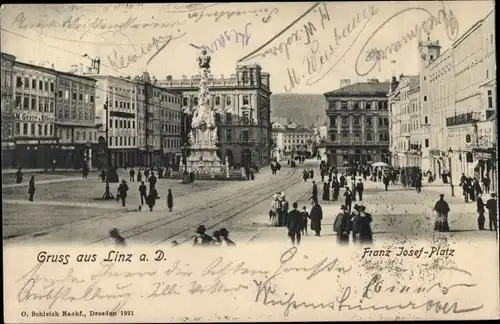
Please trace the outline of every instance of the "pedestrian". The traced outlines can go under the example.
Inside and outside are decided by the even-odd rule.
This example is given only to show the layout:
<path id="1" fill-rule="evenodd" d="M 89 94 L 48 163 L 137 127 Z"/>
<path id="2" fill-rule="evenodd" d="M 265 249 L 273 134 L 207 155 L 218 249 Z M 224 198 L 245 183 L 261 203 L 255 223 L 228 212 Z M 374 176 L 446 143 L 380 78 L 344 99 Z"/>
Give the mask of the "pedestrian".
<path id="1" fill-rule="evenodd" d="M 496 231 L 498 231 L 497 218 L 497 206 L 496 193 L 491 193 L 491 197 L 486 203 L 486 208 L 488 209 L 489 215 L 489 227 L 490 231 L 494 229 Z"/>
<path id="2" fill-rule="evenodd" d="M 155 205 L 156 201 L 157 194 L 156 194 L 155 190 L 150 190 L 148 195 L 146 201 L 149 207 L 150 211 L 151 212 L 152 212 Z"/>
<path id="3" fill-rule="evenodd" d="M 147 168 L 145 168 L 144 173 L 145 179 L 148 180 L 149 178 L 149 169 Z"/>
<path id="4" fill-rule="evenodd" d="M 280 226 L 285 227 L 287 226 L 288 212 L 289 208 L 289 204 L 287 200 L 286 201 L 285 193 L 283 192 L 281 192 L 280 203 L 281 218 L 279 219 L 280 223 L 279 222 Z"/>
<path id="5" fill-rule="evenodd" d="M 122 180 L 122 183 L 119 185 L 118 190 L 118 195 L 121 200 L 122 204 L 122 207 L 125 207 L 126 203 L 127 193 L 129 189 L 129 188 L 125 180 Z"/>
<path id="6" fill-rule="evenodd" d="M 137 182 L 141 182 L 142 180 L 142 173 L 140 167 L 137 173 Z"/>
<path id="7" fill-rule="evenodd" d="M 168 189 L 167 198 L 167 206 L 170 212 L 172 212 L 173 204 L 173 197 L 171 189 Z"/>
<path id="8" fill-rule="evenodd" d="M 417 193 L 421 193 L 422 185 L 422 177 L 419 175 L 417 175 L 415 182 L 415 186 Z"/>
<path id="9" fill-rule="evenodd" d="M 318 202 L 313 200 L 312 205 L 312 206 L 309 217 L 311 220 L 311 230 L 315 232 L 315 236 L 319 237 L 322 229 L 321 224 L 321 222 L 323 218 L 323 214 L 322 209 Z"/>
<path id="10" fill-rule="evenodd" d="M 204 225 L 200 225 L 195 232 L 195 238 L 194 236 L 193 246 L 209 246 L 213 243 L 214 239 L 210 236 L 206 234 L 206 229 Z"/>
<path id="11" fill-rule="evenodd" d="M 318 202 L 318 189 L 316 184 L 315 181 L 312 181 L 313 185 L 312 190 L 312 195 L 310 199 L 313 199 L 313 201 Z"/>
<path id="12" fill-rule="evenodd" d="M 279 215 L 281 208 L 281 203 L 279 199 L 278 198 L 278 193 L 273 196 L 269 213 L 269 217 L 270 225 L 273 226 L 279 226 L 279 220 L 280 216 Z"/>
<path id="13" fill-rule="evenodd" d="M 356 183 L 355 190 L 357 191 L 359 199 L 359 201 L 362 201 L 363 199 L 364 185 L 361 179 L 360 178 L 357 184 Z"/>
<path id="14" fill-rule="evenodd" d="M 126 245 L 124 237 L 120 235 L 118 229 L 114 228 L 112 228 L 109 232 L 110 238 L 113 239 L 114 243 L 118 246 L 124 246 Z"/>
<path id="15" fill-rule="evenodd" d="M 134 182 L 135 180 L 135 170 L 132 168 L 131 167 L 129 172 L 130 182 Z"/>
<path id="16" fill-rule="evenodd" d="M 35 177 L 33 176 L 31 176 L 31 178 L 29 182 L 28 195 L 29 193 L 29 201 L 32 202 L 34 201 L 34 195 L 36 190 L 35 187 Z"/>
<path id="17" fill-rule="evenodd" d="M 350 216 L 347 209 L 345 205 L 341 205 L 341 209 L 340 213 L 336 216 L 333 227 L 334 231 L 337 235 L 337 242 L 342 245 L 348 244 L 349 242 L 349 235 L 351 223 L 350 220 Z"/>
<path id="18" fill-rule="evenodd" d="M 489 194 L 490 192 L 490 185 L 491 181 L 489 177 L 487 176 L 483 178 L 482 183 L 483 181 L 484 193 Z"/>
<path id="19" fill-rule="evenodd" d="M 434 231 L 445 232 L 449 232 L 450 230 L 448 222 L 448 215 L 450 211 L 450 208 L 448 204 L 444 199 L 444 194 L 440 194 L 440 198 L 436 203 L 433 210 L 436 212 L 436 219 L 434 227 Z"/>
<path id="20" fill-rule="evenodd" d="M 388 175 L 386 174 L 384 174 L 383 178 L 383 182 L 385 187 L 385 191 L 388 191 L 389 182 L 390 180 Z M 380 180 L 380 177 L 379 178 Z"/>
<path id="21" fill-rule="evenodd" d="M 322 200 L 328 201 L 329 199 L 330 194 L 329 189 L 329 183 L 327 182 L 323 182 L 323 189 L 322 196 Z"/>
<path id="22" fill-rule="evenodd" d="M 359 211 L 357 223 L 357 229 L 359 236 L 359 240 L 361 244 L 369 244 L 373 243 L 373 236 L 371 226 L 372 219 L 372 215 L 366 212 L 366 207 L 362 205 L 358 207 Z"/>
<path id="23" fill-rule="evenodd" d="M 228 237 L 229 233 L 227 229 L 225 228 L 221 228 L 219 231 L 220 235 L 222 236 L 221 245 L 224 246 L 236 246 L 235 242 L 234 242 Z"/>
<path id="24" fill-rule="evenodd" d="M 153 172 L 151 172 L 151 175 L 148 180 L 150 185 L 150 191 L 154 189 L 155 189 L 155 184 L 156 186 L 157 179 Z"/>
<path id="25" fill-rule="evenodd" d="M 102 169 L 100 175 L 102 183 L 103 182 L 107 181 L 106 180 L 106 169 Z"/>
<path id="26" fill-rule="evenodd" d="M 18 170 L 17 170 L 15 175 L 16 181 L 17 184 L 22 183 L 23 179 L 23 174 L 20 167 L 19 166 Z"/>
<path id="27" fill-rule="evenodd" d="M 140 187 L 139 185 L 139 190 L 141 202 L 141 206 L 144 205 L 145 200 L 147 203 L 147 187 L 145 185 L 144 181 L 142 181 Z"/>
<path id="28" fill-rule="evenodd" d="M 215 230 L 217 231 L 213 232 L 212 236 L 214 240 L 213 240 L 211 244 L 215 245 L 218 246 L 216 245 L 221 245 L 222 241 L 221 240 L 221 235 L 219 231 L 220 230 Z"/>
<path id="29" fill-rule="evenodd" d="M 307 211 L 306 206 L 303 206 L 302 215 L 302 235 L 307 235 L 307 230 L 309 214 Z"/>
<path id="30" fill-rule="evenodd" d="M 483 201 L 481 196 L 478 196 L 477 201 L 476 199 L 478 218 L 477 220 L 478 224 L 478 229 L 480 230 L 484 230 L 485 219 L 484 215 L 485 211 L 485 205 Z"/>
<path id="31" fill-rule="evenodd" d="M 352 236 L 353 242 L 356 242 L 357 240 L 357 236 L 359 232 L 359 207 L 356 203 L 353 207 L 353 210 L 350 216 L 351 227 L 350 225 L 350 227 L 352 231 Z"/>
<path id="32" fill-rule="evenodd" d="M 347 186 L 344 188 L 346 189 L 344 193 L 344 204 L 347 209 L 347 210 L 349 214 L 351 213 L 351 209 L 353 198 L 352 193 L 349 187 Z"/>
<path id="33" fill-rule="evenodd" d="M 302 222 L 302 217 L 303 219 L 302 213 L 297 210 L 298 208 L 298 204 L 299 203 L 295 202 L 292 205 L 293 209 L 290 212 L 288 216 L 288 221 L 287 225 L 288 231 L 288 235 L 290 238 L 291 242 L 295 247 L 295 244 L 300 245 L 301 236 Z"/>

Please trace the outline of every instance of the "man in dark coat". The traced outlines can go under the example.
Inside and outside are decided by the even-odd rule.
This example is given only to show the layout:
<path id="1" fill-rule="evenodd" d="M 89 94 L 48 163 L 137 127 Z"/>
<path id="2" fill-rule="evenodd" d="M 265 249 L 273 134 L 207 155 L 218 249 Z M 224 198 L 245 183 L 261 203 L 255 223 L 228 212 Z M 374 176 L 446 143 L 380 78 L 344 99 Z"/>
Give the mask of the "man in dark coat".
<path id="1" fill-rule="evenodd" d="M 346 206 L 342 205 L 341 204 L 341 209 L 340 213 L 336 216 L 336 218 L 334 222 L 334 230 L 337 234 L 337 240 L 339 244 L 348 244 L 349 242 L 349 233 L 351 229 L 351 224 L 350 215 L 348 211 L 347 210 Z"/>
<path id="2" fill-rule="evenodd" d="M 344 192 L 345 206 L 349 214 L 351 213 L 351 209 L 353 198 L 352 192 L 351 192 L 350 188 L 346 186 L 345 189 L 347 190 Z"/>
<path id="3" fill-rule="evenodd" d="M 287 225 L 288 231 L 288 236 L 290 237 L 292 245 L 296 246 L 295 245 L 295 241 L 299 246 L 300 244 L 301 237 L 302 221 L 302 213 L 296 209 L 298 209 L 298 203 L 294 201 L 293 205 L 293 209 L 289 212 L 288 217 L 288 221 Z"/>
<path id="4" fill-rule="evenodd" d="M 359 181 L 356 185 L 355 189 L 357 192 L 359 197 L 359 201 L 362 201 L 363 199 L 364 185 L 361 179 L 359 179 Z"/>
<path id="5" fill-rule="evenodd" d="M 497 219 L 497 206 L 496 193 L 491 193 L 491 197 L 486 203 L 486 208 L 488 209 L 489 215 L 489 227 L 490 231 L 494 229 L 496 231 L 498 230 Z"/>
<path id="6" fill-rule="evenodd" d="M 323 186 L 322 199 L 327 201 L 329 200 L 330 192 L 330 184 L 327 182 L 323 182 Z"/>
<path id="7" fill-rule="evenodd" d="M 445 232 L 449 232 L 450 230 L 448 220 L 448 213 L 450 212 L 450 208 L 448 204 L 444 199 L 444 194 L 440 194 L 440 198 L 436 203 L 433 210 L 436 211 L 436 220 L 435 222 L 434 231 Z"/>
<path id="8" fill-rule="evenodd" d="M 173 204 L 173 195 L 171 189 L 168 189 L 167 200 L 167 207 L 168 207 L 170 212 L 172 212 Z"/>
<path id="9" fill-rule="evenodd" d="M 34 195 L 36 190 L 35 187 L 35 180 L 34 176 L 31 176 L 31 178 L 29 182 L 29 187 L 28 191 L 29 195 L 29 201 L 33 202 L 34 200 Z"/>
<path id="10" fill-rule="evenodd" d="M 128 185 L 127 185 L 125 180 L 122 180 L 122 183 L 119 185 L 118 190 L 119 196 L 122 202 L 122 206 L 125 207 L 127 195 L 127 193 L 129 189 Z"/>
<path id="11" fill-rule="evenodd" d="M 321 221 L 323 217 L 322 209 L 318 202 L 313 200 L 312 205 L 311 211 L 309 216 L 311 220 L 311 230 L 316 232 L 315 236 L 320 236 L 321 229 Z"/>
<path id="12" fill-rule="evenodd" d="M 314 200 L 312 201 L 318 202 L 318 189 L 316 184 L 314 180 L 312 183 L 313 183 L 312 192 L 312 197 L 310 197 Z"/>
<path id="13" fill-rule="evenodd" d="M 129 172 L 129 179 L 130 177 L 129 181 L 131 182 L 134 182 L 135 180 L 135 171 L 132 167 Z"/>
<path id="14" fill-rule="evenodd" d="M 148 180 L 150 185 L 150 191 L 154 189 L 155 189 L 155 184 L 156 186 L 157 179 L 153 172 L 151 172 L 151 175 Z"/>
<path id="15" fill-rule="evenodd" d="M 142 181 L 140 187 L 139 185 L 139 190 L 141 201 L 141 206 L 145 204 L 143 203 L 148 200 L 146 199 L 147 195 L 147 187 L 145 185 L 144 181 Z"/>
<path id="16" fill-rule="evenodd" d="M 480 230 L 484 230 L 485 218 L 484 216 L 485 212 L 485 205 L 483 201 L 481 196 L 478 196 L 477 201 L 476 199 L 478 218 L 477 220 L 478 224 L 478 229 Z"/>
<path id="17" fill-rule="evenodd" d="M 19 169 L 17 170 L 15 175 L 16 181 L 17 184 L 22 183 L 23 179 L 23 174 L 21 170 L 21 168 L 17 168 Z"/>

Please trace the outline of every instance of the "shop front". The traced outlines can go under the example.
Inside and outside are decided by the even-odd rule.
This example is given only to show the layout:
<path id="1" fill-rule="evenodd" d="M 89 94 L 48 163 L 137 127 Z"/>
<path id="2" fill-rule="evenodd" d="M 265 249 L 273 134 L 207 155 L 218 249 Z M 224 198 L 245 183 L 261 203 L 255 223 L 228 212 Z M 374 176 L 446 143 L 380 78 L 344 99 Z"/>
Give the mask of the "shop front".
<path id="1" fill-rule="evenodd" d="M 57 138 L 46 138 L 42 139 L 32 139 L 14 140 L 13 155 L 13 160 L 11 164 L 26 169 L 50 169 L 52 166 L 52 161 L 57 159 L 61 147 L 60 146 Z"/>

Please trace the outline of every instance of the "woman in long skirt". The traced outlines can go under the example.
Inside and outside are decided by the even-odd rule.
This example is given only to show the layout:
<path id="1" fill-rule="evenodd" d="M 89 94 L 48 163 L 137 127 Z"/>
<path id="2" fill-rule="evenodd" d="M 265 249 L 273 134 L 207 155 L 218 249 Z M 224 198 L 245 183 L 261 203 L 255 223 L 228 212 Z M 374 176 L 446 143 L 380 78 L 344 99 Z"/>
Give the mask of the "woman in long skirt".
<path id="1" fill-rule="evenodd" d="M 436 203 L 434 209 L 436 213 L 436 219 L 434 227 L 434 231 L 444 232 L 448 232 L 450 230 L 448 222 L 448 214 L 450 210 L 448 203 L 444 200 L 444 194 L 440 194 L 440 198 Z"/>

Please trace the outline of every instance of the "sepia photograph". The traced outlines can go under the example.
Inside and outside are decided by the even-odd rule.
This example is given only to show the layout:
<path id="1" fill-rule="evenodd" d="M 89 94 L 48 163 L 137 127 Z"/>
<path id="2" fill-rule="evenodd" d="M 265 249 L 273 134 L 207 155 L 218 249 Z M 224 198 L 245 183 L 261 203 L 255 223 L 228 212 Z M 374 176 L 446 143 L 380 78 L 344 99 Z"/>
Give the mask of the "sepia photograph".
<path id="1" fill-rule="evenodd" d="M 400 1 L 69 4 L 1 4 L 2 215 L 5 323 L 163 322 L 220 321 L 492 319 L 500 317 L 499 294 L 497 118 L 495 21 L 495 1 Z M 160 310 L 168 304 L 172 311 Z"/>

